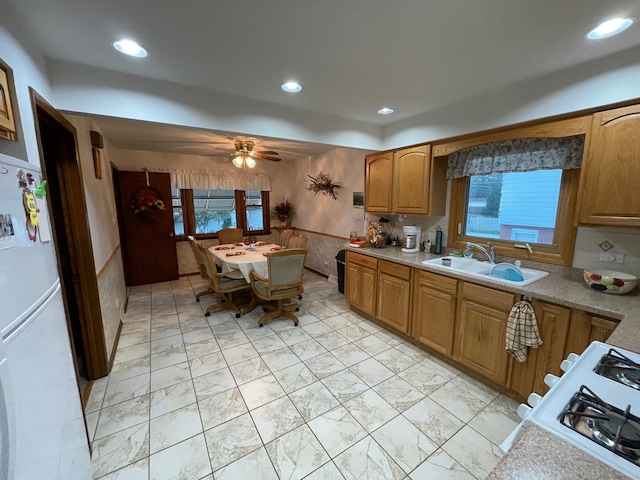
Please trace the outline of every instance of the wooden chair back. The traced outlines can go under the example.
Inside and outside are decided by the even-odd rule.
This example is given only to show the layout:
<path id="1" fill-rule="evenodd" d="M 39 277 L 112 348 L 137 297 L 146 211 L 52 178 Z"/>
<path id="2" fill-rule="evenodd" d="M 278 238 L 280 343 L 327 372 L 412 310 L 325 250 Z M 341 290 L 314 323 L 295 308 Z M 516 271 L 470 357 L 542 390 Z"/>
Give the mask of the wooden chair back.
<path id="1" fill-rule="evenodd" d="M 293 233 L 289 238 L 287 244 L 287 248 L 296 248 L 307 249 L 308 242 L 309 238 L 302 234 L 297 234 Z"/>
<path id="2" fill-rule="evenodd" d="M 187 237 L 195 259 L 200 271 L 201 278 L 208 278 L 206 267 L 203 260 L 198 247 L 198 243 L 193 236 L 190 235 Z"/>
<path id="3" fill-rule="evenodd" d="M 227 229 L 222 229 L 217 232 L 218 238 L 220 244 L 231 244 L 235 242 L 243 242 L 243 233 L 242 229 L 236 228 L 225 228 Z"/>
<path id="4" fill-rule="evenodd" d="M 278 245 L 283 247 L 287 247 L 287 244 L 289 239 L 294 232 L 294 230 L 292 229 L 285 229 L 280 232 L 280 233 L 278 241 Z"/>

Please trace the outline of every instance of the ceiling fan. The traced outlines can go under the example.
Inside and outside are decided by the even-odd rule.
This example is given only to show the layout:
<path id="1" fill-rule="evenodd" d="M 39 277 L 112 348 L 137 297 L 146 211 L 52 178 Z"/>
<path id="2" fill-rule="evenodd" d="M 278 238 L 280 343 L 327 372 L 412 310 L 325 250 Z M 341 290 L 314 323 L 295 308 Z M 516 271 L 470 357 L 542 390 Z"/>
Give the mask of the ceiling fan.
<path id="1" fill-rule="evenodd" d="M 245 165 L 249 168 L 255 167 L 255 158 L 278 162 L 282 160 L 278 157 L 279 153 L 275 151 L 257 151 L 253 150 L 254 146 L 254 142 L 252 141 L 234 140 L 234 144 L 236 152 L 232 154 L 234 158 L 232 162 L 236 167 L 241 168 Z"/>

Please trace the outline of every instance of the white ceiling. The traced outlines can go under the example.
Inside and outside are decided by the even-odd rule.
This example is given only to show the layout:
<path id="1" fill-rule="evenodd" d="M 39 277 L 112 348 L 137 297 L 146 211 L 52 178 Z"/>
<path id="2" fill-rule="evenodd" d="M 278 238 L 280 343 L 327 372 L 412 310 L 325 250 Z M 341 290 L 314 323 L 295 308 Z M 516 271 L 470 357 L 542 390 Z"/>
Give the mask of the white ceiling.
<path id="1" fill-rule="evenodd" d="M 600 21 L 615 16 L 640 16 L 640 3 L 636 0 L 403 0 L 399 1 L 381 0 L 188 0 L 180 2 L 161 0 L 5 0 L 46 57 L 210 90 L 219 94 L 269 102 L 315 114 L 328 114 L 382 126 L 487 94 L 528 79 L 539 77 L 640 46 L 640 25 L 635 25 L 621 35 L 597 42 L 587 41 L 584 35 Z M 110 46 L 115 40 L 124 37 L 135 39 L 151 52 L 145 60 L 123 57 Z M 127 135 L 127 129 L 105 121 L 115 143 L 136 148 L 154 146 L 158 149 L 166 147 L 148 137 L 143 143 Z M 261 148 L 311 154 L 321 146 L 277 145 L 267 138 Z M 282 92 L 279 85 L 292 78 L 302 83 L 303 92 L 293 95 Z M 188 135 L 193 141 L 205 139 L 201 131 L 175 132 L 171 136 Z M 396 114 L 385 117 L 375 114 L 382 105 L 396 108 Z M 225 137 L 215 137 L 212 142 L 226 141 Z M 149 128 L 144 135 L 155 136 Z"/>

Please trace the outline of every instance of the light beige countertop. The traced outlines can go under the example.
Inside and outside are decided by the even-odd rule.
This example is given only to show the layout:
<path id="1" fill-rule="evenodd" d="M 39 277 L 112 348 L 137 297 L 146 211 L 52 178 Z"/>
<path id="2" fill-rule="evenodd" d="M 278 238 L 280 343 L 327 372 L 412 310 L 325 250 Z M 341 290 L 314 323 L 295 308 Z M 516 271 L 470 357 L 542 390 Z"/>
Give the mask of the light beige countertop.
<path id="1" fill-rule="evenodd" d="M 422 264 L 422 261 L 444 256 L 424 253 L 403 253 L 399 247 L 369 248 L 357 248 L 347 247 L 347 250 L 363 254 L 502 290 L 517 293 L 560 305 L 619 320 L 620 324 L 609 338 L 607 343 L 640 353 L 640 293 L 637 288 L 629 294 L 623 295 L 606 294 L 592 290 L 585 283 L 580 269 L 523 261 L 523 266 L 548 271 L 550 275 L 532 284 L 522 287 L 513 286 L 487 279 L 479 281 L 478 277 L 454 271 L 444 273 L 441 269 Z M 563 440 L 535 425 L 529 425 L 489 476 L 490 480 L 586 479 L 614 480 L 628 478 Z"/>

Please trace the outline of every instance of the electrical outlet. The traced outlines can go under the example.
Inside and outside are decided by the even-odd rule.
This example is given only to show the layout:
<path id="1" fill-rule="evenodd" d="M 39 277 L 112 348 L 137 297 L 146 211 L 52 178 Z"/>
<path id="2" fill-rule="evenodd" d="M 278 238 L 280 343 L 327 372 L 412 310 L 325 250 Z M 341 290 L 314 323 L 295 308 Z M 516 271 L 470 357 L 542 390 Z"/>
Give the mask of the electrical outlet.
<path id="1" fill-rule="evenodd" d="M 624 254 L 617 253 L 603 252 L 601 253 L 600 254 L 599 261 L 602 262 L 615 263 L 620 264 L 624 263 Z"/>

